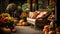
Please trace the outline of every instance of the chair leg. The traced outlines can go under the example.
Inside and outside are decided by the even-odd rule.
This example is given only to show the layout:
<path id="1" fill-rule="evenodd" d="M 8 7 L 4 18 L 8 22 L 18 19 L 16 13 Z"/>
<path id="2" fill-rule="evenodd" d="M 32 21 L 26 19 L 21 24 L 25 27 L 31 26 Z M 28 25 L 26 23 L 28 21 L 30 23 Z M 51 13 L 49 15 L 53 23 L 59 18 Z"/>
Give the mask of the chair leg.
<path id="1" fill-rule="evenodd" d="M 34 26 L 35 31 L 37 26 L 35 25 L 34 25 Z"/>

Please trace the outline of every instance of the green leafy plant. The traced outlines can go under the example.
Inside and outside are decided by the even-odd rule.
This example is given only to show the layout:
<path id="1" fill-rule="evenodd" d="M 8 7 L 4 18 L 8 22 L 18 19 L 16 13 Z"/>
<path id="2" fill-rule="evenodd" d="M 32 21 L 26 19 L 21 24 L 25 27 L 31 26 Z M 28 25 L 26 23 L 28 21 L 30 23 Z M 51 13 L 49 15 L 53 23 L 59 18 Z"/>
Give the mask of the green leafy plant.
<path id="1" fill-rule="evenodd" d="M 24 3 L 22 6 L 22 10 L 25 12 L 27 12 L 28 7 L 27 3 Z"/>
<path id="2" fill-rule="evenodd" d="M 38 6 L 39 8 L 37 9 L 44 9 L 44 0 L 38 0 Z"/>
<path id="3" fill-rule="evenodd" d="M 51 11 L 55 10 L 54 9 L 54 7 L 53 7 L 50 5 L 49 4 L 48 9 Z"/>

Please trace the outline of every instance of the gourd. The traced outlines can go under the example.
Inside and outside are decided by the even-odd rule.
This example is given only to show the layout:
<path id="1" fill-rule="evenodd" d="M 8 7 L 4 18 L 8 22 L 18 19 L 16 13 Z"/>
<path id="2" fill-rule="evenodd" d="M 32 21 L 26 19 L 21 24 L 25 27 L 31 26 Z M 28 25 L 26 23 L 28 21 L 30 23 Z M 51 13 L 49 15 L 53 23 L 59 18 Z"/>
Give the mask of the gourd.
<path id="1" fill-rule="evenodd" d="M 15 33 L 16 31 L 16 29 L 12 29 L 12 32 Z"/>
<path id="2" fill-rule="evenodd" d="M 49 25 L 45 25 L 43 31 L 45 34 L 48 34 L 49 29 Z"/>
<path id="3" fill-rule="evenodd" d="M 47 34 L 56 34 L 56 32 L 54 31 L 49 31 L 49 33 Z"/>
<path id="4" fill-rule="evenodd" d="M 58 26 L 55 30 L 56 32 L 60 32 L 60 28 Z"/>
<path id="5" fill-rule="evenodd" d="M 6 33 L 10 33 L 11 32 L 10 28 L 3 28 L 3 30 L 2 31 Z"/>

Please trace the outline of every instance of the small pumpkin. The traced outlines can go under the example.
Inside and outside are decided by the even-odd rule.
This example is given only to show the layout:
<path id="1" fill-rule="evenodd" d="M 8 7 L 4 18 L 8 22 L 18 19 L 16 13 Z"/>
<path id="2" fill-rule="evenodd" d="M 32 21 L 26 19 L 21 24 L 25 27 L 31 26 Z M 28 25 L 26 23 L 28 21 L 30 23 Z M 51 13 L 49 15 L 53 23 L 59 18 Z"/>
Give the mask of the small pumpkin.
<path id="1" fill-rule="evenodd" d="M 45 25 L 43 31 L 45 34 L 48 34 L 49 29 L 49 25 Z"/>
<path id="2" fill-rule="evenodd" d="M 58 26 L 55 31 L 58 32 L 60 32 L 60 28 Z"/>
<path id="3" fill-rule="evenodd" d="M 26 22 L 22 22 L 22 25 L 25 25 Z"/>
<path id="4" fill-rule="evenodd" d="M 28 15 L 24 12 L 23 12 L 20 17 L 23 18 L 27 16 Z"/>
<path id="5" fill-rule="evenodd" d="M 56 34 L 56 32 L 54 31 L 49 31 L 49 33 L 47 34 Z"/>
<path id="6" fill-rule="evenodd" d="M 12 32 L 15 33 L 16 31 L 16 29 L 12 29 Z"/>
<path id="7" fill-rule="evenodd" d="M 23 20 L 22 18 L 19 22 L 20 23 L 25 21 Z"/>

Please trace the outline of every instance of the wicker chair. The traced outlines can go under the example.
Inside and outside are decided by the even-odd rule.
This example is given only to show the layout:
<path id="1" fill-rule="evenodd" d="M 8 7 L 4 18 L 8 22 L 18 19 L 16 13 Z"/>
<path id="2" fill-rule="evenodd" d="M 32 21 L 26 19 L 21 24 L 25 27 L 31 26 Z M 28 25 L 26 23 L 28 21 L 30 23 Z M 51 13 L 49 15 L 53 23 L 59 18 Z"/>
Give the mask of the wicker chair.
<path id="1" fill-rule="evenodd" d="M 51 13 L 51 11 L 46 10 L 48 11 L 44 10 L 40 10 L 40 12 L 45 11 L 48 13 L 46 14 L 42 17 L 37 18 L 33 19 L 34 18 L 27 17 L 27 22 L 33 24 L 35 29 L 40 27 L 41 29 L 45 26 L 44 25 L 48 24 L 49 20 L 47 19 L 48 17 Z"/>

